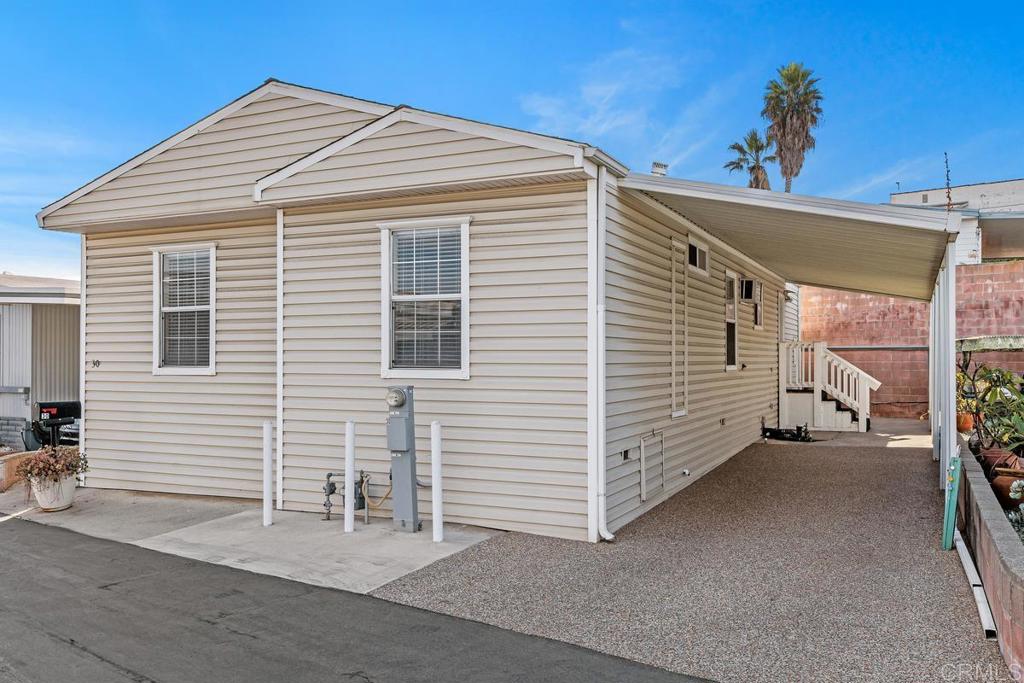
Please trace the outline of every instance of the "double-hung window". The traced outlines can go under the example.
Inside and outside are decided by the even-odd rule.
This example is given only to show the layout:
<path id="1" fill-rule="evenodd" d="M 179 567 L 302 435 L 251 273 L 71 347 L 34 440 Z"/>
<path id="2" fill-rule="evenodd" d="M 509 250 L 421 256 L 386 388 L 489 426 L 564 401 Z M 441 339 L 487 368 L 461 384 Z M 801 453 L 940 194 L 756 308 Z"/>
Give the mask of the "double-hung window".
<path id="1" fill-rule="evenodd" d="M 382 378 L 469 378 L 469 289 L 468 264 L 469 216 L 381 224 L 382 282 Z"/>
<path id="2" fill-rule="evenodd" d="M 198 375 L 215 375 L 216 281 L 216 250 L 213 244 L 177 245 L 153 248 L 153 374 Z"/>
<path id="3" fill-rule="evenodd" d="M 725 286 L 724 290 L 725 306 L 725 370 L 735 370 L 737 366 L 738 348 L 738 332 L 737 325 L 739 280 L 737 274 L 727 270 L 725 274 Z"/>

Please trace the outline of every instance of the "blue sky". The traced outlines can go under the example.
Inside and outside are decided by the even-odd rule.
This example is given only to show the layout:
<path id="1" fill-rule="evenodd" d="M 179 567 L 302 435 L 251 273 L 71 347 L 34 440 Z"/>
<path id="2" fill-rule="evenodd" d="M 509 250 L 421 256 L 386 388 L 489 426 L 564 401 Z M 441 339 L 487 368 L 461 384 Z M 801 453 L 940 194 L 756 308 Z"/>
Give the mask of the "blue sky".
<path id="1" fill-rule="evenodd" d="M 759 115 L 764 84 L 784 61 L 801 60 L 821 77 L 825 114 L 817 139 L 793 191 L 881 203 L 900 181 L 904 190 L 943 184 L 942 151 L 949 151 L 954 184 L 1024 176 L 1024 83 L 1024 46 L 1014 29 L 1024 17 L 1020 2 L 987 8 L 983 16 L 964 11 L 963 3 L 776 3 L 710 2 L 672 3 L 516 2 L 488 8 L 485 3 L 180 2 L 5 3 L 0 30 L 0 62 L 5 65 L 5 88 L 0 100 L 0 271 L 78 277 L 78 237 L 44 232 L 34 227 L 36 210 L 272 77 L 394 104 L 402 103 L 481 120 L 587 140 L 641 172 L 655 159 L 669 162 L 672 176 L 745 185 L 745 178 L 722 170 L 730 144 L 753 126 L 764 127 Z M 773 171 L 773 188 L 783 186 Z"/>

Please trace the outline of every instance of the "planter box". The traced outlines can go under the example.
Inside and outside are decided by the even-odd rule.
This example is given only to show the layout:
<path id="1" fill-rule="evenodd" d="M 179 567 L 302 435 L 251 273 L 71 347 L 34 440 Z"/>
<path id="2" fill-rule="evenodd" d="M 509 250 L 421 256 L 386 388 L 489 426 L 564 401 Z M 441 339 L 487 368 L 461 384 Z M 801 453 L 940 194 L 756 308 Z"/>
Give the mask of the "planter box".
<path id="1" fill-rule="evenodd" d="M 0 456 L 0 493 L 22 480 L 16 476 L 15 471 L 19 463 L 32 453 L 23 451 Z"/>
<path id="2" fill-rule="evenodd" d="M 1007 519 L 979 463 L 965 449 L 962 461 L 962 478 L 958 500 L 958 525 L 972 554 L 986 592 L 997 628 L 1000 651 L 1011 672 L 1024 670 L 1024 545 Z"/>

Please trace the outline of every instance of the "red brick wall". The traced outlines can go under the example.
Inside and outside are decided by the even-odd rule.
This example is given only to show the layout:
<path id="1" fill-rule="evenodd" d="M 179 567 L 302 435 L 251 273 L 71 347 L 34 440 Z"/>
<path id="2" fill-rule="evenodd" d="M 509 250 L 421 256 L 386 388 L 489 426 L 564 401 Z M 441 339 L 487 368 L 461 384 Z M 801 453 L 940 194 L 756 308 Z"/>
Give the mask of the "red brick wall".
<path id="1" fill-rule="evenodd" d="M 801 287 L 801 338 L 807 341 L 825 341 L 831 346 L 856 345 L 927 345 L 929 304 L 894 297 L 860 294 L 810 287 Z M 957 271 L 957 337 L 998 334 L 1024 334 L 1024 260 L 958 266 Z M 928 357 L 926 351 L 873 350 L 836 352 L 881 381 L 882 385 L 872 398 L 872 411 L 875 415 L 893 417 L 917 417 L 927 410 Z M 1024 353 L 993 353 L 974 356 L 984 362 L 1024 372 Z"/>

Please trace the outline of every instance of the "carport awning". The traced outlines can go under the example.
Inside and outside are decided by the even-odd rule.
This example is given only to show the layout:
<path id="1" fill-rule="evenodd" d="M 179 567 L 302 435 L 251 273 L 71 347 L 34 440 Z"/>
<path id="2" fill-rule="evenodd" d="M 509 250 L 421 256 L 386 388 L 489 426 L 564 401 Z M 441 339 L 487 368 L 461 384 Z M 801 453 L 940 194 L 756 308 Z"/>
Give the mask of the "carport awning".
<path id="1" fill-rule="evenodd" d="M 948 241 L 955 240 L 960 215 L 910 207 L 878 205 L 688 181 L 649 175 L 631 174 L 618 182 L 620 187 L 645 193 L 691 220 L 695 224 L 789 280 L 801 284 L 930 300 Z"/>

